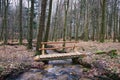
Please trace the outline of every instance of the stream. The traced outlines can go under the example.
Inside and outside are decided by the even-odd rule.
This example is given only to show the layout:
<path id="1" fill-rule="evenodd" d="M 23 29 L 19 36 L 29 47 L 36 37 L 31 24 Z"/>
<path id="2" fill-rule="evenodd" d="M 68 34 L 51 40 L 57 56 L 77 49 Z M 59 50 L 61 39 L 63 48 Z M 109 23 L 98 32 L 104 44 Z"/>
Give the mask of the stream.
<path id="1" fill-rule="evenodd" d="M 50 61 L 49 64 L 45 70 L 35 69 L 30 69 L 29 71 L 22 74 L 16 79 L 14 80 L 79 80 L 80 76 L 80 73 L 83 71 L 80 69 L 80 65 L 71 65 L 71 60 L 62 60 L 64 61 L 61 60 L 59 61 Z M 58 62 L 60 63 L 57 63 Z"/>
<path id="2" fill-rule="evenodd" d="M 16 80 L 82 80 L 79 78 L 81 78 L 83 70 L 82 69 L 80 65 L 72 65 L 72 60 L 70 59 L 66 59 L 64 60 L 57 60 L 49 61 L 49 63 L 45 69 L 44 70 L 38 69 L 30 69 L 29 71 L 22 74 L 15 79 Z M 52 51 L 48 51 L 49 53 L 53 53 Z"/>

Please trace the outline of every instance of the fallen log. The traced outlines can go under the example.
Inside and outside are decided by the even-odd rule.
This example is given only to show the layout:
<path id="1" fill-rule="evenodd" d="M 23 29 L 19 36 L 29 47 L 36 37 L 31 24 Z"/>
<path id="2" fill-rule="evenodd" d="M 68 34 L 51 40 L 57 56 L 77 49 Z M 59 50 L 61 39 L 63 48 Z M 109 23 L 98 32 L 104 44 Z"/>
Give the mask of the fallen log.
<path id="1" fill-rule="evenodd" d="M 117 50 L 115 49 L 107 51 L 105 51 L 99 50 L 94 53 L 95 54 L 109 54 L 107 55 L 112 54 L 117 54 Z"/>

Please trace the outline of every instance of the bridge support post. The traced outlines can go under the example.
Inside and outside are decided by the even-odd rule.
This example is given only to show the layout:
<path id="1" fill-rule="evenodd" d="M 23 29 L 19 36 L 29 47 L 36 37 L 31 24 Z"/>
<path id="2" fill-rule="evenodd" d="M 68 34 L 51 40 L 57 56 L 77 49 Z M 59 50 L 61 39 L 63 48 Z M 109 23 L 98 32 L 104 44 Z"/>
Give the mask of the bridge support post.
<path id="1" fill-rule="evenodd" d="M 45 53 L 45 49 L 44 51 L 45 46 L 46 45 L 42 44 L 42 55 L 46 54 Z"/>

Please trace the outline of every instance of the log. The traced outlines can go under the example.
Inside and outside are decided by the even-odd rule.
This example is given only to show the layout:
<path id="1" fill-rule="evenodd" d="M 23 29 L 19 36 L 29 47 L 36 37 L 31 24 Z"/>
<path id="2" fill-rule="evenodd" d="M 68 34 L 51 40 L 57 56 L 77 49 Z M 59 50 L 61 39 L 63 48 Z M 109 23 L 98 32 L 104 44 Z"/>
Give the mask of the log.
<path id="1" fill-rule="evenodd" d="M 107 55 L 112 54 L 117 54 L 117 50 L 115 49 L 107 51 L 105 51 L 99 50 L 94 53 L 95 54 L 109 54 Z"/>
<path id="2" fill-rule="evenodd" d="M 99 50 L 94 53 L 96 54 L 106 54 L 107 52 Z"/>

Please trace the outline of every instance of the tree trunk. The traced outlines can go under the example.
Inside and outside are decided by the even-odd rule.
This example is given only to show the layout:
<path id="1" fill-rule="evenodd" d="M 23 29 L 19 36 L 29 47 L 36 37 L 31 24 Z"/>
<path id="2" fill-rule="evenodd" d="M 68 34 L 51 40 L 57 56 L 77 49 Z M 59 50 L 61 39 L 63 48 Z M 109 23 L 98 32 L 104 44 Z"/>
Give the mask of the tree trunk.
<path id="1" fill-rule="evenodd" d="M 120 15 L 119 17 L 119 26 L 118 37 L 118 42 L 120 42 Z"/>
<path id="2" fill-rule="evenodd" d="M 84 30 L 84 41 L 88 41 L 88 35 L 89 37 L 88 30 L 88 19 L 89 21 L 88 16 L 88 5 L 89 5 L 87 0 L 86 0 L 86 4 L 85 17 Z"/>
<path id="3" fill-rule="evenodd" d="M 114 18 L 114 25 L 113 28 L 114 26 L 113 31 L 114 31 L 113 36 L 113 42 L 116 42 L 117 36 L 117 0 L 115 0 L 114 5 L 114 10 L 113 14 Z"/>
<path id="4" fill-rule="evenodd" d="M 108 20 L 109 18 L 108 27 L 109 25 L 108 30 L 108 39 L 112 38 L 112 27 L 113 21 L 112 22 L 113 18 L 113 17 L 112 13 L 110 14 Z"/>
<path id="5" fill-rule="evenodd" d="M 58 13 L 59 1 L 58 1 L 56 6 L 56 10 L 54 20 L 53 24 L 54 22 L 53 28 L 52 39 L 53 40 L 51 41 L 56 40 L 56 36 L 54 35 L 57 35 L 57 31 L 55 30 L 57 30 L 57 26 L 56 26 L 58 18 L 57 15 L 58 17 Z"/>
<path id="6" fill-rule="evenodd" d="M 44 42 L 47 42 L 48 41 L 48 37 L 50 28 L 51 17 L 52 5 L 52 1 L 54 0 L 50 0 L 49 5 L 49 11 L 48 18 L 46 31 L 45 35 Z"/>
<path id="7" fill-rule="evenodd" d="M 2 7 L 1 3 L 3 2 L 0 0 L 0 14 L 1 16 Z"/>
<path id="8" fill-rule="evenodd" d="M 74 7 L 76 12 L 75 15 L 76 21 L 76 25 L 75 36 L 75 40 L 78 41 L 78 37 L 79 33 L 78 35 L 79 28 L 80 24 L 79 26 L 80 21 L 79 17 L 80 19 L 80 13 L 77 13 L 77 7 L 76 9 L 77 5 L 76 7 L 77 2 L 76 1 Z"/>
<path id="9" fill-rule="evenodd" d="M 63 38 L 64 44 L 63 42 L 63 47 L 65 47 L 66 36 L 66 32 L 67 22 L 67 15 L 69 7 L 69 0 L 65 1 L 64 2 L 65 6 L 64 4 L 65 11 L 64 22 L 63 34 Z M 65 49 L 62 50 L 65 51 Z"/>
<path id="10" fill-rule="evenodd" d="M 4 10 L 4 17 L 3 21 L 4 31 L 4 44 L 7 44 L 7 37 L 8 39 L 7 35 L 8 37 L 7 24 L 7 16 L 8 4 L 8 0 L 5 0 L 4 3 L 4 7 L 5 5 Z"/>
<path id="11" fill-rule="evenodd" d="M 104 42 L 105 30 L 105 12 L 106 4 L 106 0 L 102 0 L 102 15 L 101 24 L 100 37 L 100 42 Z"/>
<path id="12" fill-rule="evenodd" d="M 3 23 L 4 21 L 3 13 L 5 9 L 4 10 L 5 5 L 4 7 L 4 2 L 5 1 L 1 0 L 1 9 L 0 14 L 2 18 L 1 26 L 0 33 L 0 41 L 4 40 L 3 39 L 3 35 L 4 27 Z"/>
<path id="13" fill-rule="evenodd" d="M 29 33 L 28 37 L 29 35 L 28 40 L 28 49 L 32 49 L 32 45 L 33 33 L 33 24 L 34 12 L 34 0 L 31 0 L 31 6 L 30 15 L 29 28 Z"/>
<path id="14" fill-rule="evenodd" d="M 42 0 L 41 5 L 41 11 L 39 23 L 39 28 L 38 32 L 37 39 L 36 51 L 36 55 L 41 55 L 41 51 L 39 51 L 39 48 L 41 48 L 41 44 L 43 37 L 44 30 L 45 24 L 45 20 L 46 10 L 47 0 Z"/>
<path id="15" fill-rule="evenodd" d="M 19 5 L 20 9 L 19 7 L 19 44 L 22 45 L 23 36 L 22 23 L 22 0 L 20 0 Z"/>

